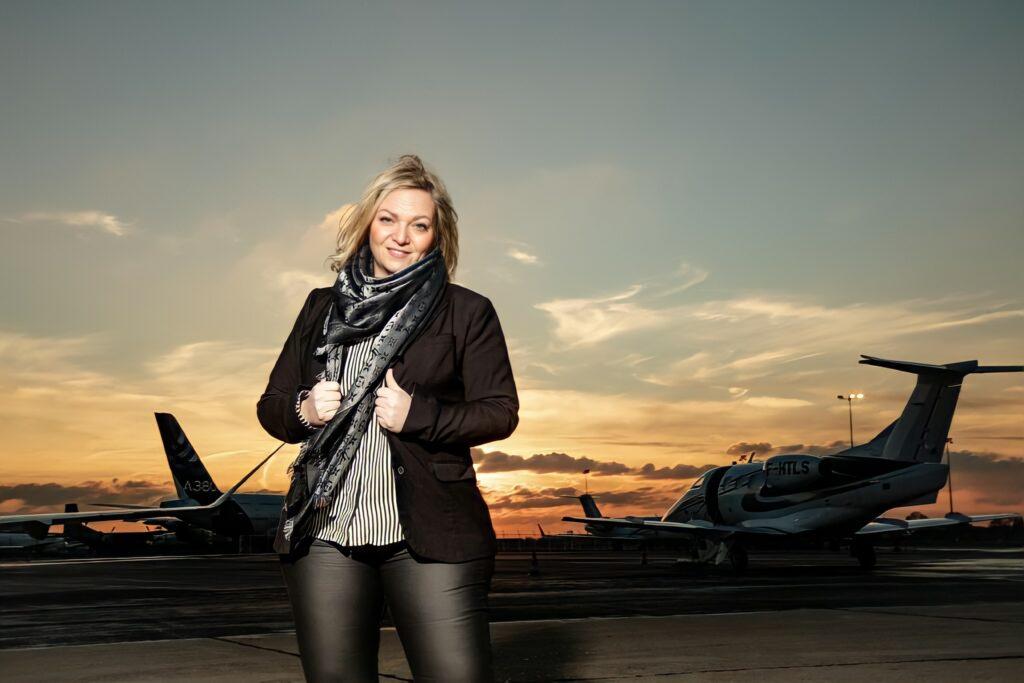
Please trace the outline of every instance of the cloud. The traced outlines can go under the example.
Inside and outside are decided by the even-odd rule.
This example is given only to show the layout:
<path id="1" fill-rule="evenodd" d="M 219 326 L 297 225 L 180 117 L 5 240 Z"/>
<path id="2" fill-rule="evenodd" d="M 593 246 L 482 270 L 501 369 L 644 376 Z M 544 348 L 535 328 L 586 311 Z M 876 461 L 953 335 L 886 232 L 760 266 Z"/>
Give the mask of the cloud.
<path id="1" fill-rule="evenodd" d="M 476 454 L 477 471 L 482 473 L 523 470 L 528 470 L 539 473 L 580 473 L 584 469 L 590 469 L 592 473 L 608 475 L 629 473 L 631 468 L 619 462 L 604 462 L 584 457 L 577 458 L 563 453 L 534 454 L 528 457 L 512 455 L 499 451 Z"/>
<path id="2" fill-rule="evenodd" d="M 745 442 L 739 442 L 730 445 L 726 450 L 726 454 L 731 455 L 745 455 L 754 452 L 758 454 L 762 454 L 770 452 L 772 448 L 771 444 L 766 442 L 759 442 L 755 443 Z"/>
<path id="3" fill-rule="evenodd" d="M 782 348 L 762 351 L 754 354 L 732 359 L 726 362 L 716 361 L 713 353 L 701 351 L 672 363 L 669 369 L 669 375 L 676 377 L 681 375 L 700 380 L 705 380 L 724 375 L 739 378 L 750 378 L 770 372 L 782 365 L 822 355 L 820 352 L 808 352 L 793 348 Z M 666 385 L 673 385 L 672 379 L 666 379 Z"/>
<path id="4" fill-rule="evenodd" d="M 508 519 L 507 515 L 508 511 L 541 510 L 556 508 L 567 508 L 559 514 L 571 513 L 582 513 L 581 505 L 576 497 L 582 492 L 573 487 L 551 487 L 533 488 L 518 486 L 505 494 L 489 497 L 488 506 L 499 519 Z M 676 487 L 668 488 L 642 487 L 631 490 L 611 490 L 594 493 L 593 498 L 606 515 L 612 507 L 630 507 L 633 514 L 640 510 L 660 513 L 679 496 Z"/>
<path id="5" fill-rule="evenodd" d="M 762 295 L 704 302 L 691 309 L 691 317 L 696 320 L 733 323 L 756 323 L 763 332 L 776 332 L 781 328 L 797 325 L 802 331 L 811 333 L 811 340 L 865 339 L 890 338 L 945 328 L 980 324 L 1000 320 L 1024 317 L 1024 310 L 1016 309 L 1005 311 L 979 311 L 968 308 L 942 308 L 943 300 L 929 300 L 918 299 L 872 304 L 857 303 L 831 307 L 796 299 Z M 998 308 L 1004 304 L 994 304 Z"/>
<path id="6" fill-rule="evenodd" d="M 630 367 L 635 367 L 645 362 L 656 358 L 656 356 L 650 355 L 646 355 L 635 353 L 631 353 L 618 360 L 618 363 Z"/>
<path id="7" fill-rule="evenodd" d="M 516 247 L 509 247 L 506 253 L 509 257 L 517 261 L 526 265 L 539 265 L 539 258 L 534 254 L 528 252 L 523 249 Z"/>
<path id="8" fill-rule="evenodd" d="M 1024 310 L 1018 309 L 1013 310 L 999 311 L 974 315 L 959 319 L 933 323 L 925 326 L 922 330 L 929 330 L 942 329 L 950 327 L 955 327 L 981 324 L 997 320 L 1001 320 L 1024 317 Z"/>
<path id="9" fill-rule="evenodd" d="M 654 335 L 647 335 L 630 351 L 664 359 L 660 368 L 651 362 L 644 366 L 646 372 L 633 375 L 637 380 L 660 387 L 694 386 L 712 381 L 727 386 L 738 386 L 760 391 L 765 389 L 751 386 L 756 379 L 808 386 L 807 379 L 840 365 L 836 377 L 853 375 L 859 353 L 927 362 L 947 362 L 965 357 L 963 330 L 985 326 L 1003 326 L 1005 333 L 986 336 L 981 351 L 988 350 L 990 364 L 1019 362 L 1011 341 L 1024 316 L 1024 309 L 1002 301 L 983 301 L 978 297 L 897 300 L 884 302 L 831 305 L 787 295 L 758 294 L 661 307 L 636 295 L 632 300 L 645 318 L 660 316 L 669 322 Z M 920 349 L 927 344 L 928 356 L 922 358 Z M 881 380 L 895 384 L 899 378 Z"/>
<path id="10" fill-rule="evenodd" d="M 173 346 L 140 365 L 124 364 L 115 371 L 105 359 L 118 350 L 106 334 L 71 337 L 25 335 L 0 330 L 0 424 L 4 429 L 8 480 L 75 482 L 93 479 L 98 474 L 116 474 L 124 480 L 154 480 L 167 472 L 153 415 L 154 411 L 174 413 L 201 454 L 235 454 L 218 458 L 210 469 L 216 481 L 234 482 L 271 447 L 255 419 L 255 406 L 279 349 L 253 347 L 233 342 L 211 340 Z M 263 471 L 263 486 L 282 486 L 290 448 Z"/>
<path id="11" fill-rule="evenodd" d="M 225 275 L 225 286 L 229 294 L 236 283 L 244 283 L 251 289 L 251 283 L 257 283 L 263 287 L 262 296 L 272 297 L 274 301 L 267 308 L 281 312 L 281 316 L 292 322 L 310 289 L 328 286 L 338 277 L 330 268 L 328 257 L 336 251 L 337 232 L 340 219 L 350 205 L 344 204 L 326 213 L 319 222 L 302 225 L 298 228 L 284 229 L 254 245 L 249 251 L 233 262 Z M 245 296 L 253 296 L 247 288 Z"/>
<path id="12" fill-rule="evenodd" d="M 593 346 L 624 333 L 670 326 L 674 315 L 684 309 L 678 308 L 652 306 L 641 301 L 637 295 L 643 293 L 648 300 L 683 291 L 705 280 L 708 276 L 708 271 L 683 263 L 675 271 L 665 276 L 656 276 L 640 283 L 635 283 L 620 293 L 607 296 L 564 299 L 557 299 L 537 304 L 533 307 L 549 313 L 555 324 L 554 334 L 563 345 L 570 347 Z"/>
<path id="13" fill-rule="evenodd" d="M 278 289 L 287 292 L 290 296 L 307 293 L 312 289 L 321 287 L 326 285 L 324 276 L 307 270 L 282 270 L 274 275 L 275 279 L 274 283 Z"/>
<path id="14" fill-rule="evenodd" d="M 558 299 L 537 304 L 533 307 L 548 313 L 555 321 L 554 335 L 563 347 L 570 348 L 595 345 L 619 335 L 658 328 L 671 323 L 669 317 L 630 301 L 641 289 L 642 285 L 633 285 L 623 292 L 605 297 L 591 298 Z"/>
<path id="15" fill-rule="evenodd" d="M 671 467 L 667 466 L 657 467 L 651 463 L 648 463 L 631 471 L 631 474 L 644 479 L 663 479 L 686 480 L 694 479 L 704 472 L 719 465 L 708 464 L 697 466 L 685 464 L 677 464 Z"/>
<path id="16" fill-rule="evenodd" d="M 732 444 L 725 450 L 727 455 L 744 455 L 754 452 L 759 455 L 793 454 L 798 453 L 816 455 L 830 455 L 846 449 L 850 444 L 844 440 L 837 440 L 824 444 L 806 444 L 800 443 L 775 446 L 768 442 L 740 442 Z"/>
<path id="17" fill-rule="evenodd" d="M 483 452 L 478 449 L 473 449 L 473 457 L 478 473 L 489 473 L 515 471 L 529 471 L 540 474 L 580 474 L 585 469 L 589 469 L 591 474 L 602 475 L 634 476 L 647 479 L 692 479 L 715 465 L 696 466 L 685 464 L 679 464 L 669 467 L 656 467 L 652 462 L 639 467 L 633 467 L 614 461 L 603 461 L 585 457 L 576 457 L 563 453 L 536 454 L 526 457 L 509 454 L 501 451 Z"/>
<path id="18" fill-rule="evenodd" d="M 0 486 L 0 510 L 5 514 L 27 514 L 58 510 L 66 503 L 76 502 L 82 505 L 92 502 L 140 504 L 155 504 L 158 499 L 163 497 L 174 498 L 173 487 L 171 481 L 157 482 L 142 480 L 113 478 L 105 481 L 92 480 L 70 485 L 64 485 L 52 482 L 43 484 L 27 483 Z"/>
<path id="19" fill-rule="evenodd" d="M 802 399 L 766 396 L 757 396 L 744 399 L 744 403 L 755 407 L 768 408 L 782 408 L 780 409 L 808 406 L 813 405 L 813 403 Z"/>
<path id="20" fill-rule="evenodd" d="M 976 509 L 972 512 L 993 512 L 1020 511 L 1024 506 L 1024 457 L 1007 457 L 991 452 L 963 451 L 950 451 L 950 456 L 954 489 L 954 498 L 962 500 L 961 496 L 971 499 L 975 506 L 990 506 L 1001 509 L 983 510 Z M 961 504 L 955 507 L 960 510 Z"/>
<path id="21" fill-rule="evenodd" d="M 825 444 L 809 444 L 807 445 L 800 443 L 784 445 L 772 448 L 774 454 L 806 454 L 822 456 L 823 455 L 832 455 L 848 448 L 850 443 L 845 440 L 835 440 Z"/>
<path id="22" fill-rule="evenodd" d="M 119 237 L 126 235 L 130 226 L 114 215 L 99 211 L 85 210 L 70 212 L 31 212 L 23 214 L 17 218 L 8 218 L 8 222 L 16 223 L 37 222 L 55 223 L 71 227 L 96 229 L 103 232 Z"/>
<path id="23" fill-rule="evenodd" d="M 684 262 L 670 275 L 671 279 L 680 281 L 674 284 L 671 284 L 664 289 L 655 293 L 654 296 L 660 297 L 681 292 L 703 282 L 708 278 L 709 272 L 703 269 Z"/>
<path id="24" fill-rule="evenodd" d="M 574 369 L 587 367 L 591 377 L 599 367 L 612 383 L 615 376 L 662 388 L 700 385 L 713 380 L 739 397 L 742 391 L 764 393 L 763 397 L 749 396 L 748 407 L 776 408 L 812 405 L 811 398 L 797 395 L 782 399 L 763 387 L 751 386 L 755 380 L 787 378 L 807 387 L 843 359 L 845 364 L 839 375 L 853 373 L 858 352 L 927 360 L 917 355 L 925 334 L 931 352 L 959 356 L 952 331 L 985 325 L 1011 325 L 1024 318 L 1024 309 L 1003 301 L 988 302 L 969 296 L 833 305 L 783 294 L 758 293 L 686 304 L 666 303 L 663 295 L 689 288 L 708 277 L 704 270 L 683 262 L 673 273 L 654 277 L 606 295 L 549 300 L 535 305 L 553 322 L 551 352 L 574 350 L 575 358 L 563 360 L 561 376 L 572 377 Z M 1007 337 L 994 339 L 990 346 L 1009 355 L 1013 351 Z M 627 346 L 620 338 L 634 332 Z M 605 352 L 616 341 L 614 357 Z"/>

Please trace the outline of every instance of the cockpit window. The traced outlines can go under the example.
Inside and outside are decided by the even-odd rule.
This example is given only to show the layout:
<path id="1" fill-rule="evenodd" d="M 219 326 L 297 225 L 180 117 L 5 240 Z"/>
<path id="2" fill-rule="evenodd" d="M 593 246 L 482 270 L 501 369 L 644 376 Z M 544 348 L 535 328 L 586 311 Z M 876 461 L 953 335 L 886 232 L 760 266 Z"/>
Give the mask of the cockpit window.
<path id="1" fill-rule="evenodd" d="M 698 489 L 702 487 L 709 472 L 706 472 L 700 476 L 695 480 L 691 486 L 691 489 Z"/>

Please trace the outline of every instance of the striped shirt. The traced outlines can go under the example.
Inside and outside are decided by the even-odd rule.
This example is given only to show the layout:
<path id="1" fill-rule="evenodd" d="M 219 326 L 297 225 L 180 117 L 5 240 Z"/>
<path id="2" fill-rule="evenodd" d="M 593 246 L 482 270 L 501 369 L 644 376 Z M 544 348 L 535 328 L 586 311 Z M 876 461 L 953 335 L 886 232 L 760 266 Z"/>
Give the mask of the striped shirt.
<path id="1" fill-rule="evenodd" d="M 404 536 L 399 520 L 394 479 L 391 468 L 391 454 L 385 432 L 372 412 L 366 431 L 331 504 L 315 512 L 310 528 L 312 537 L 342 545 L 383 545 L 403 540 Z M 369 359 L 375 337 L 368 337 L 349 347 L 344 369 L 339 380 L 342 397 Z"/>

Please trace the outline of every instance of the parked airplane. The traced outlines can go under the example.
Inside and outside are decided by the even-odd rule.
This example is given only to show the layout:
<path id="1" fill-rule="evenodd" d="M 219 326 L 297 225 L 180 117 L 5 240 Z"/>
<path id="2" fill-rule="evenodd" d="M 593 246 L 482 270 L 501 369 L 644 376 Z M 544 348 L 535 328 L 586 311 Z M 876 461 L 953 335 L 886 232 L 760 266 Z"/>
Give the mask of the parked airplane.
<path id="1" fill-rule="evenodd" d="M 0 532 L 0 552 L 7 554 L 18 554 L 26 552 L 53 553 L 62 553 L 77 547 L 84 547 L 81 543 L 70 541 L 61 534 L 48 534 L 41 538 L 36 538 L 25 532 Z"/>
<path id="2" fill-rule="evenodd" d="M 273 451 L 224 494 L 219 490 L 173 416 L 164 412 L 155 415 L 178 494 L 177 498 L 162 500 L 157 507 L 114 503 L 98 504 L 115 510 L 103 511 L 24 514 L 0 516 L 0 530 L 26 533 L 36 540 L 46 539 L 50 525 L 61 525 L 75 529 L 83 538 L 87 534 L 79 525 L 91 522 L 116 520 L 135 521 L 164 528 L 175 533 L 182 541 L 207 543 L 237 538 L 245 533 L 274 537 L 282 500 L 281 494 L 236 494 L 237 489 L 242 485 L 272 457 L 283 444 Z"/>
<path id="3" fill-rule="evenodd" d="M 152 516 L 143 521 L 147 524 L 158 525 L 176 533 L 181 540 L 198 544 L 222 544 L 237 543 L 238 537 L 255 535 L 272 540 L 276 531 L 283 499 L 282 494 L 237 493 L 217 512 L 202 516 L 194 515 L 186 519 L 175 516 Z M 168 510 L 197 503 L 203 505 L 209 504 L 220 496 L 221 492 L 174 416 L 168 413 L 154 413 L 178 497 L 161 500 L 159 504 L 162 509 Z M 139 506 L 114 503 L 93 503 L 98 506 L 131 509 Z"/>
<path id="4" fill-rule="evenodd" d="M 654 538 L 674 537 L 678 538 L 678 534 L 668 533 L 652 528 L 641 526 L 613 526 L 601 524 L 585 524 L 585 533 L 548 534 L 538 523 L 539 529 L 542 537 L 551 538 L 594 539 L 620 541 L 641 541 Z M 558 497 L 573 498 L 579 500 L 584 512 L 585 517 L 589 519 L 608 519 L 600 511 L 593 495 L 587 493 L 577 496 L 564 495 Z M 646 516 L 642 517 L 628 516 L 624 518 L 633 521 L 651 520 L 650 521 L 660 520 L 661 516 Z"/>
<path id="5" fill-rule="evenodd" d="M 893 507 L 934 503 L 948 476 L 948 465 L 940 462 L 963 379 L 967 374 L 1024 371 L 1024 366 L 979 366 L 976 360 L 940 365 L 889 360 L 863 355 L 861 363 L 917 374 L 917 383 L 900 417 L 868 442 L 827 457 L 796 453 L 775 455 L 760 463 L 745 463 L 709 469 L 658 519 L 565 516 L 562 520 L 609 528 L 655 529 L 695 538 L 703 549 L 698 559 L 718 564 L 728 561 L 739 570 L 747 565 L 747 546 L 767 544 L 789 538 L 818 539 L 834 543 L 850 539 L 852 553 L 866 569 L 875 565 L 874 539 L 887 534 L 907 534 L 919 529 L 1019 517 L 1015 514 L 964 515 L 951 513 L 942 518 L 907 520 L 879 517 Z"/>
<path id="6" fill-rule="evenodd" d="M 102 532 L 94 529 L 79 520 L 69 520 L 63 524 L 63 537 L 70 542 L 81 543 L 97 553 L 108 554 L 136 553 L 156 547 L 164 548 L 170 545 L 181 544 L 174 533 L 165 531 L 119 531 Z M 65 507 L 65 513 L 79 512 L 78 503 L 67 503 Z"/>

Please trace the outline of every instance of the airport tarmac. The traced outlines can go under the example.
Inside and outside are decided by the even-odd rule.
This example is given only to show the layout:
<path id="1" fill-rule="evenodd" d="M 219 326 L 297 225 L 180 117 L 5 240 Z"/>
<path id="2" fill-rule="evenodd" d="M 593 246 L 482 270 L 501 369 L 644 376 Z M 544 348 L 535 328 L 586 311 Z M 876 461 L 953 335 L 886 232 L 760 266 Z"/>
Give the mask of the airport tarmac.
<path id="1" fill-rule="evenodd" d="M 538 553 L 538 575 L 532 577 L 529 553 L 499 553 L 490 600 L 496 675 L 499 681 L 592 680 L 878 680 L 1017 680 L 1024 657 L 1024 549 L 908 549 L 898 553 L 880 549 L 878 568 L 865 573 L 843 552 L 753 554 L 746 575 L 676 564 L 673 553 L 651 552 L 644 567 L 636 551 Z M 0 564 L 0 667 L 4 680 L 49 681 L 119 680 L 302 681 L 289 608 L 275 555 L 10 562 Z M 381 644 L 381 680 L 411 680 L 396 633 L 385 626 Z"/>

